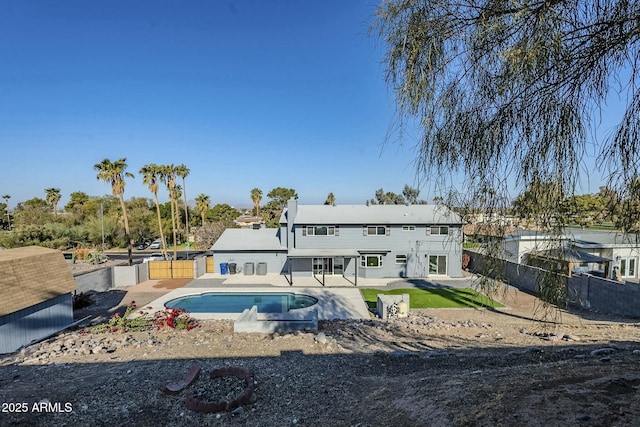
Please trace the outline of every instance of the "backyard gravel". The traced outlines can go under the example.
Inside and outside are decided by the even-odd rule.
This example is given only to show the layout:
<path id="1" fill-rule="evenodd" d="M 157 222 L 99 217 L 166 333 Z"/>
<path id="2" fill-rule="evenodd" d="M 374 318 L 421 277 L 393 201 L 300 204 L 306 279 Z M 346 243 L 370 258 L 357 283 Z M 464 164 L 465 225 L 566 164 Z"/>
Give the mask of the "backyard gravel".
<path id="1" fill-rule="evenodd" d="M 320 322 L 319 331 L 278 334 L 234 334 L 231 321 L 206 321 L 192 331 L 160 330 L 125 333 L 86 334 L 79 330 L 67 331 L 12 355 L 0 355 L 0 426 L 471 426 L 640 426 L 640 345 L 638 320 L 613 318 L 587 312 L 562 312 L 562 323 L 534 321 L 535 298 L 514 291 L 502 301 L 511 307 L 503 311 L 474 310 L 413 310 L 407 319 Z M 215 413 L 197 413 L 184 406 L 190 395 L 211 402 L 229 401 L 246 389 L 247 383 L 236 377 L 211 378 L 210 371 L 225 367 L 243 367 L 251 373 L 253 392 L 249 403 Z M 76 314 L 104 320 L 127 295 L 119 290 L 95 295 L 96 304 Z M 165 385 L 179 381 L 194 363 L 202 369 L 196 381 L 174 395 L 162 391 Z"/>

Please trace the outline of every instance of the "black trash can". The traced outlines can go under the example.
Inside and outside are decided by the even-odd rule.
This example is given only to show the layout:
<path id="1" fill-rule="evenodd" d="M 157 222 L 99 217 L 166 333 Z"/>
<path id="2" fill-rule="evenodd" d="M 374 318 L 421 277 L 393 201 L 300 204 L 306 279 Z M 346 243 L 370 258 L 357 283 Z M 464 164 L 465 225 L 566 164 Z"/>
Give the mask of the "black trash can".
<path id="1" fill-rule="evenodd" d="M 236 263 L 229 263 L 229 274 L 236 274 Z"/>

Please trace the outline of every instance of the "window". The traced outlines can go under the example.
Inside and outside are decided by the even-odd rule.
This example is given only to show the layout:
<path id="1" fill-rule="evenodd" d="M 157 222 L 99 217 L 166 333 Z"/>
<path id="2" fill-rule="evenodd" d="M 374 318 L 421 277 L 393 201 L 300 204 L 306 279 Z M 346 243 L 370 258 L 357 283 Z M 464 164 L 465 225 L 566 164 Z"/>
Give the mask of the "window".
<path id="1" fill-rule="evenodd" d="M 406 264 L 407 262 L 407 255 L 405 254 L 399 254 L 395 256 L 395 263 L 398 264 Z"/>
<path id="2" fill-rule="evenodd" d="M 429 258 L 429 274 L 446 275 L 447 273 L 447 257 L 444 255 L 430 255 Z"/>
<path id="3" fill-rule="evenodd" d="M 432 227 L 427 227 L 427 235 L 448 235 L 449 233 L 449 227 L 445 226 L 430 226 Z"/>
<path id="4" fill-rule="evenodd" d="M 332 236 L 337 235 L 336 231 L 336 227 L 332 226 L 308 226 L 303 229 L 303 235 L 314 236 Z"/>
<path id="5" fill-rule="evenodd" d="M 417 228 L 413 225 L 406 225 L 402 226 L 402 231 L 413 231 Z"/>
<path id="6" fill-rule="evenodd" d="M 621 277 L 625 277 L 632 278 L 636 277 L 636 258 L 624 258 L 620 260 L 620 269 Z"/>
<path id="7" fill-rule="evenodd" d="M 385 226 L 365 226 L 363 229 L 363 235 L 368 236 L 374 236 L 378 235 L 379 236 L 390 235 L 390 231 L 389 227 Z"/>
<path id="8" fill-rule="evenodd" d="M 378 268 L 382 267 L 383 263 L 382 262 L 382 256 L 380 255 L 362 255 L 361 258 L 361 266 L 367 268 Z"/>

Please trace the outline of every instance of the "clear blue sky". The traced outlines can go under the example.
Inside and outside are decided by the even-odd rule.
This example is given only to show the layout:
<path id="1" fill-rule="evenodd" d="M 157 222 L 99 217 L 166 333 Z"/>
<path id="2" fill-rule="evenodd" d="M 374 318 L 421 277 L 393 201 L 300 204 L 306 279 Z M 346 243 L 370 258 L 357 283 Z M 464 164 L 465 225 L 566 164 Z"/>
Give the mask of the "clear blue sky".
<path id="1" fill-rule="evenodd" d="M 188 1 L 66 1 L 2 2 L 0 17 L 0 139 L 3 154 L 0 170 L 0 193 L 11 195 L 10 206 L 33 197 L 45 197 L 44 188 L 60 187 L 65 204 L 71 191 L 80 191 L 96 196 L 110 193 L 110 187 L 98 181 L 93 165 L 104 159 L 127 158 L 129 170 L 137 175 L 126 186 L 125 197 L 151 197 L 137 172 L 145 163 L 184 164 L 192 171 L 187 180 L 187 194 L 191 200 L 201 193 L 209 195 L 213 204 L 250 205 L 249 190 L 258 186 L 265 193 L 278 186 L 296 189 L 303 203 L 323 203 L 329 191 L 335 193 L 338 203 L 364 203 L 379 188 L 400 193 L 405 183 L 414 184 L 413 153 L 411 147 L 382 146 L 394 109 L 384 84 L 379 50 L 367 32 L 376 3 L 368 1 Z"/>
<path id="2" fill-rule="evenodd" d="M 295 188 L 302 203 L 323 203 L 329 191 L 334 193 L 339 204 L 364 203 L 379 188 L 399 193 L 405 184 L 415 185 L 414 152 L 410 139 L 404 145 L 383 143 L 395 110 L 384 80 L 380 48 L 367 32 L 377 1 L 160 1 L 29 0 L 0 3 L 0 194 L 10 194 L 9 207 L 33 197 L 45 197 L 44 188 L 61 188 L 63 206 L 73 190 L 96 196 L 110 193 L 110 186 L 96 180 L 95 164 L 106 158 L 114 160 L 125 156 L 136 178 L 128 182 L 124 197 L 151 197 L 138 172 L 143 164 L 184 164 L 192 171 L 186 182 L 189 200 L 204 192 L 213 202 L 249 207 L 251 188 L 260 187 L 265 194 L 274 187 Z M 423 186 L 421 196 L 430 200 L 436 194 Z"/>

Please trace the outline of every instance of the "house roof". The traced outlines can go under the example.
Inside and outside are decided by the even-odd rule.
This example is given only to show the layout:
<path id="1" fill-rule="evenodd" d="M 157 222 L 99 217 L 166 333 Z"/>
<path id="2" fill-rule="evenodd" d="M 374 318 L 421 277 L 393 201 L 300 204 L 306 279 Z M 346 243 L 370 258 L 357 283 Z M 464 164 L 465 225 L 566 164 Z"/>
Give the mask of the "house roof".
<path id="1" fill-rule="evenodd" d="M 35 246 L 10 249 L 0 251 L 0 296 L 0 317 L 9 314 L 73 291 L 77 288 L 70 269 L 61 251 Z"/>
<path id="2" fill-rule="evenodd" d="M 583 248 L 626 247 L 636 247 L 640 246 L 640 236 L 633 234 L 625 234 L 618 231 L 604 231 L 582 230 L 571 230 L 570 233 L 576 246 Z"/>
<path id="3" fill-rule="evenodd" d="M 534 256 L 539 256 L 550 259 L 561 260 L 572 263 L 600 263 L 608 261 L 612 261 L 610 259 L 594 255 L 578 250 L 565 248 L 561 251 L 557 250 L 546 250 L 530 254 Z"/>
<path id="4" fill-rule="evenodd" d="M 335 206 L 329 205 L 298 205 L 294 224 L 336 224 L 379 225 L 400 224 L 406 225 L 427 224 L 453 224 L 457 225 L 462 223 L 461 218 L 444 206 L 434 205 L 342 205 Z"/>
<path id="5" fill-rule="evenodd" d="M 493 237 L 502 237 L 516 232 L 517 228 L 513 226 L 504 226 L 497 224 L 493 224 L 480 223 L 476 224 L 465 224 L 463 227 L 463 233 L 466 235 L 475 235 Z"/>
<path id="6" fill-rule="evenodd" d="M 286 247 L 282 246 L 277 235 L 280 229 L 268 228 L 262 228 L 260 229 L 226 229 L 220 237 L 214 244 L 211 249 L 215 252 L 230 251 L 286 251 Z"/>
<path id="7" fill-rule="evenodd" d="M 640 236 L 633 234 L 624 234 L 618 231 L 603 231 L 572 229 L 566 229 L 564 233 L 560 238 L 564 240 L 570 240 L 573 245 L 579 248 L 585 249 L 602 248 L 631 247 L 640 247 Z M 558 238 L 543 232 L 532 230 L 518 230 L 505 237 L 505 240 L 550 240 Z"/>

